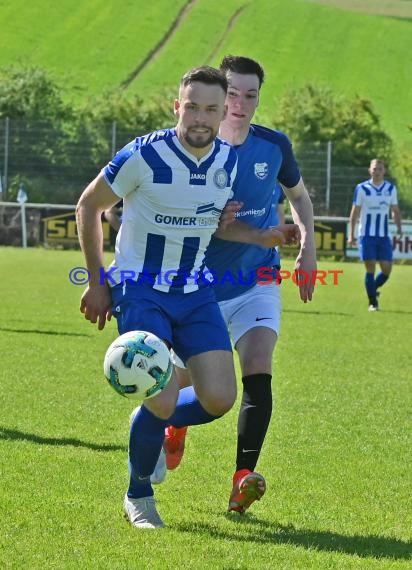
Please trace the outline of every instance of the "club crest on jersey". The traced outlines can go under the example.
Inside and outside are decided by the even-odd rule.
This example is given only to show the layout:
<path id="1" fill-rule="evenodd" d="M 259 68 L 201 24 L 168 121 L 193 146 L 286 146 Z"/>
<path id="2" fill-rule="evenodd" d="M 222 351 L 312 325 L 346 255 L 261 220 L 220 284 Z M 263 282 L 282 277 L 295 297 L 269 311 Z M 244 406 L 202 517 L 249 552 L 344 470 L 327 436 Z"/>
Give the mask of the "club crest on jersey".
<path id="1" fill-rule="evenodd" d="M 215 171 L 213 179 L 215 185 L 220 189 L 222 189 L 226 188 L 228 181 L 228 175 L 225 169 L 222 168 Z"/>
<path id="2" fill-rule="evenodd" d="M 262 163 L 255 163 L 254 168 L 254 173 L 257 178 L 261 180 L 264 180 L 268 175 L 268 163 L 264 162 Z"/>

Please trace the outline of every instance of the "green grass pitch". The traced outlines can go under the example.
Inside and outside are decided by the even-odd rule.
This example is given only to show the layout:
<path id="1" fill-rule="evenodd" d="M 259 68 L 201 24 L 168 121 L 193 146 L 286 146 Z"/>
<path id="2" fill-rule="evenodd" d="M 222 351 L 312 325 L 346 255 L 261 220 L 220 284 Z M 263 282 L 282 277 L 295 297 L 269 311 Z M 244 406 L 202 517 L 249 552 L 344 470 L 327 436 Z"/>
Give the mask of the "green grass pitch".
<path id="1" fill-rule="evenodd" d="M 1 372 L 0 419 L 0 567 L 7 569 L 195 569 L 233 570 L 260 569 L 410 569 L 411 544 L 410 475 L 411 345 L 412 331 L 411 266 L 397 265 L 382 292 L 380 313 L 368 313 L 363 286 L 362 264 L 321 261 L 321 270 L 343 270 L 337 285 L 318 286 L 313 302 L 305 305 L 299 301 L 295 285 L 287 281 L 282 284 L 284 305 L 282 330 L 274 360 L 274 391 L 276 408 L 258 469 L 268 479 L 267 495 L 243 517 L 225 514 L 234 464 L 237 406 L 221 420 L 189 430 L 184 461 L 157 490 L 158 508 L 168 527 L 158 531 L 137 531 L 123 521 L 122 500 L 127 484 L 128 418 L 134 403 L 115 394 L 103 379 L 102 362 L 106 347 L 117 335 L 114 322 L 100 333 L 77 311 L 82 288 L 69 283 L 69 269 L 83 264 L 81 252 L 0 248 L 1 281 L 0 336 Z M 290 269 L 293 261 L 286 260 L 284 266 Z"/>

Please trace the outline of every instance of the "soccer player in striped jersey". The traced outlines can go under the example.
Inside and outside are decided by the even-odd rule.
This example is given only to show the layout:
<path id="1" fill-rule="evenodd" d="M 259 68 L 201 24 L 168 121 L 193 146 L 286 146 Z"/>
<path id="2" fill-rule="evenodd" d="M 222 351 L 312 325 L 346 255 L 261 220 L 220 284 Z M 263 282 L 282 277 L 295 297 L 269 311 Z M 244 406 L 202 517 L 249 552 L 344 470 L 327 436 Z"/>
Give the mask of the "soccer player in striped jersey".
<path id="1" fill-rule="evenodd" d="M 236 397 L 236 383 L 230 339 L 212 289 L 203 277 L 205 269 L 205 251 L 213 234 L 222 222 L 221 213 L 232 194 L 232 186 L 237 172 L 237 156 L 234 149 L 216 136 L 227 109 L 226 104 L 227 80 L 219 70 L 205 66 L 189 71 L 181 80 L 179 98 L 175 100 L 174 108 L 177 124 L 175 128 L 162 130 L 137 138 L 122 149 L 82 193 L 77 206 L 77 220 L 79 239 L 90 275 L 88 286 L 81 299 L 80 309 L 86 319 L 103 329 L 113 312 L 117 320 L 119 335 L 133 330 L 147 330 L 167 342 L 187 365 L 194 385 L 179 393 L 174 377 L 160 394 L 144 402 L 132 421 L 129 444 L 130 484 L 124 500 L 125 515 L 135 527 L 152 529 L 164 526 L 156 508 L 150 477 L 159 457 L 168 423 L 185 426 L 210 422 L 226 413 L 232 406 Z M 117 236 L 115 258 L 108 271 L 104 270 L 101 214 L 119 200 L 123 199 L 122 223 Z M 249 236 L 242 226 L 238 234 L 239 239 L 262 238 L 262 245 L 279 234 L 275 231 L 257 232 L 253 229 Z M 234 203 L 232 210 L 227 209 L 227 222 L 241 204 Z"/>
<path id="2" fill-rule="evenodd" d="M 281 306 L 280 289 L 275 280 L 259 283 L 259 268 L 264 267 L 273 277 L 280 265 L 279 255 L 276 249 L 263 248 L 256 245 L 222 241 L 214 236 L 206 253 L 206 264 L 217 275 L 216 294 L 224 319 L 229 328 L 232 342 L 239 356 L 242 375 L 243 390 L 238 422 L 236 466 L 232 481 L 228 510 L 244 513 L 256 499 L 260 499 L 265 492 L 266 484 L 264 477 L 255 471 L 272 414 L 272 358 L 280 327 Z M 242 56 L 226 56 L 220 67 L 227 77 L 229 84 L 227 99 L 228 113 L 219 130 L 220 136 L 236 148 L 238 156 L 237 198 L 244 204 L 237 214 L 238 218 L 257 228 L 262 229 L 275 225 L 273 206 L 277 181 L 281 183 L 291 204 L 293 216 L 301 231 L 301 247 L 295 266 L 311 277 L 316 269 L 316 252 L 314 240 L 313 208 L 288 138 L 285 133 L 250 123 L 259 102 L 260 89 L 264 79 L 264 71 L 258 62 Z M 175 430 L 173 424 L 167 428 L 164 446 L 169 470 L 177 466 L 183 453 L 185 429 Z M 301 300 L 306 303 L 312 299 L 313 284 L 310 280 L 299 286 Z M 186 385 L 190 380 L 182 368 L 178 368 L 180 385 Z"/>
<path id="3" fill-rule="evenodd" d="M 392 270 L 393 260 L 392 245 L 388 229 L 389 215 L 392 214 L 399 235 L 402 235 L 401 216 L 397 198 L 397 190 L 394 184 L 384 179 L 385 173 L 385 166 L 382 160 L 375 158 L 370 161 L 369 172 L 371 178 L 357 185 L 354 192 L 353 204 L 350 215 L 350 233 L 347 245 L 352 245 L 356 242 L 355 233 L 356 226 L 360 216 L 359 231 L 359 245 L 360 257 L 366 267 L 365 286 L 369 302 L 369 311 L 377 311 L 379 307 L 378 299 L 379 293 L 378 289 L 383 286 L 388 279 Z M 381 270 L 375 278 L 376 265 L 378 261 Z"/>

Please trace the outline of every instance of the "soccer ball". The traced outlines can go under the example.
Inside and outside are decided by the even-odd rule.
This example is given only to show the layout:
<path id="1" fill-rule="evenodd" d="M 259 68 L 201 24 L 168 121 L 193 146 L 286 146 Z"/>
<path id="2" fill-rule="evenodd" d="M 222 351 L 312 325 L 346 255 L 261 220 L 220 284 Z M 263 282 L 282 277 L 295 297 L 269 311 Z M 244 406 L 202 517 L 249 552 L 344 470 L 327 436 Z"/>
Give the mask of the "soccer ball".
<path id="1" fill-rule="evenodd" d="M 104 373 L 108 382 L 117 393 L 125 397 L 140 400 L 154 397 L 164 389 L 170 380 L 173 368 L 169 351 L 165 343 L 153 334 L 145 331 L 131 331 L 120 336 L 111 344 L 107 350 L 104 361 Z"/>

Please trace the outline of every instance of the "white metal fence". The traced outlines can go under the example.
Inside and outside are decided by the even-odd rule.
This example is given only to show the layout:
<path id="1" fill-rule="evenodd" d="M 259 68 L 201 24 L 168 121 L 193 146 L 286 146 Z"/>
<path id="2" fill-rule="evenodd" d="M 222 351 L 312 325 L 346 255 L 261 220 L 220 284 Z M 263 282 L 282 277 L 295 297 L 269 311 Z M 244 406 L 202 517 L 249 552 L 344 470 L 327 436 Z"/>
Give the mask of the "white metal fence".
<path id="1" fill-rule="evenodd" d="M 75 203 L 82 190 L 117 150 L 135 137 L 144 133 L 122 131 L 116 127 L 116 123 L 100 125 L 92 132 L 78 133 L 75 139 L 66 131 L 43 123 L 4 119 L 0 121 L 0 177 L 3 201 L 16 199 L 17 190 L 22 183 L 30 201 L 67 204 Z M 355 185 L 368 177 L 367 168 L 335 166 L 332 160 L 332 143 L 314 144 L 307 145 L 298 152 L 297 156 L 304 179 L 312 198 L 317 215 L 347 216 L 349 212 Z"/>
<path id="2" fill-rule="evenodd" d="M 70 248 L 79 248 L 74 205 L 41 204 L 21 203 L 22 204 L 0 202 L 0 245 L 11 245 L 24 247 L 42 245 L 47 247 Z M 356 247 L 349 248 L 346 243 L 349 229 L 348 217 L 315 216 L 315 238 L 317 250 L 320 256 L 328 255 L 340 258 L 347 257 L 358 257 L 359 253 Z M 396 228 L 394 224 L 390 224 L 394 259 L 412 262 L 412 221 L 403 220 L 403 237 L 396 236 Z M 113 248 L 116 234 L 107 222 L 103 220 L 103 229 L 104 247 Z M 288 255 L 296 254 L 296 250 L 292 248 Z M 287 255 L 287 246 L 283 251 L 283 255 Z"/>

